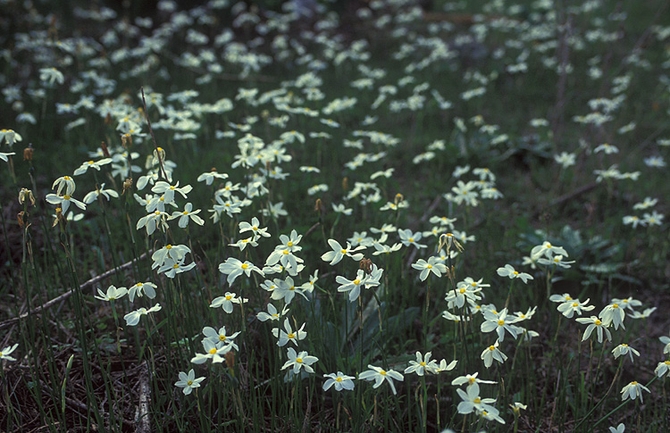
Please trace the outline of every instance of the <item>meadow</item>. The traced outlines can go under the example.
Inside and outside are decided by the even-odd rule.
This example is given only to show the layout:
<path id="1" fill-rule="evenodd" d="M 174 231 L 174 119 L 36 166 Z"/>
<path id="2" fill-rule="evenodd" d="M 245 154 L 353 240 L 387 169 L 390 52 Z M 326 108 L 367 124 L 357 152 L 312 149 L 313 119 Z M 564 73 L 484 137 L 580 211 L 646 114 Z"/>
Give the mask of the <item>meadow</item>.
<path id="1" fill-rule="evenodd" d="M 670 432 L 670 260 L 670 236 L 665 219 L 670 191 L 665 158 L 670 151 L 670 7 L 666 1 L 550 0 L 433 1 L 429 8 L 413 0 L 209 2 L 158 1 L 154 10 L 145 2 L 0 1 L 0 89 L 0 365 L 0 432 L 607 432 Z"/>

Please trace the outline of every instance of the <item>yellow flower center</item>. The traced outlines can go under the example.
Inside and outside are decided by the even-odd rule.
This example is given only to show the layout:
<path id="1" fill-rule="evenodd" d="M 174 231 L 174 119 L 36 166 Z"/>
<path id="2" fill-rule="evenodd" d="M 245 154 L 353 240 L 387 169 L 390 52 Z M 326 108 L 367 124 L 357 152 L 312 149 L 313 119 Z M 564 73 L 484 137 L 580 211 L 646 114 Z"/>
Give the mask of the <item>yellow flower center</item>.
<path id="1" fill-rule="evenodd" d="M 426 362 L 422 361 L 421 363 L 420 361 L 420 365 L 423 367 L 425 367 L 427 365 Z"/>
<path id="2" fill-rule="evenodd" d="M 637 386 L 638 384 L 638 382 L 636 381 L 632 381 L 631 384 L 633 386 Z"/>
<path id="3" fill-rule="evenodd" d="M 217 349 L 214 347 L 209 350 L 209 354 L 213 354 L 212 355 L 217 353 Z"/>
<path id="4" fill-rule="evenodd" d="M 358 285 L 359 285 L 361 281 L 360 282 L 360 278 L 359 280 L 358 278 L 354 280 L 353 283 L 353 284 Z"/>
<path id="5" fill-rule="evenodd" d="M 619 307 L 620 306 L 616 303 L 612 305 L 613 310 L 614 309 L 618 309 Z"/>
<path id="6" fill-rule="evenodd" d="M 288 247 L 293 247 L 294 245 L 295 244 L 291 241 L 290 240 L 287 244 Z"/>
<path id="7" fill-rule="evenodd" d="M 220 341 L 224 341 L 228 338 L 224 335 L 219 335 L 219 339 Z"/>
<path id="8" fill-rule="evenodd" d="M 503 326 L 505 323 L 505 321 L 501 319 L 500 320 L 499 319 L 497 323 L 498 325 L 499 326 Z"/>
<path id="9" fill-rule="evenodd" d="M 68 200 L 68 202 L 71 198 L 71 196 L 70 196 L 66 194 L 66 195 L 63 196 L 64 201 L 65 200 Z"/>
<path id="10" fill-rule="evenodd" d="M 295 338 L 295 334 L 293 333 L 289 333 L 288 335 L 287 333 L 287 338 L 291 339 Z"/>
<path id="11" fill-rule="evenodd" d="M 94 161 L 90 160 L 86 163 L 89 165 L 93 165 L 94 163 Z"/>
<path id="12" fill-rule="evenodd" d="M 476 397 L 473 401 L 476 405 L 477 404 L 481 403 L 481 399 L 480 397 Z"/>
<path id="13" fill-rule="evenodd" d="M 386 376 L 387 374 L 387 372 L 385 370 L 381 369 L 379 373 L 383 376 Z"/>
<path id="14" fill-rule="evenodd" d="M 341 249 L 341 254 L 346 254 L 347 252 L 347 250 L 345 249 Z"/>
<path id="15" fill-rule="evenodd" d="M 343 380 L 341 377 L 337 377 L 336 376 L 335 381 L 340 382 L 344 381 Z"/>
<path id="16" fill-rule="evenodd" d="M 232 295 L 226 295 L 225 298 L 226 300 L 230 301 L 232 299 Z"/>
<path id="17" fill-rule="evenodd" d="M 299 358 L 296 358 L 296 363 L 301 363 L 299 364 L 303 363 L 303 359 L 301 357 L 297 357 Z"/>
<path id="18" fill-rule="evenodd" d="M 594 324 L 597 326 L 601 326 L 602 323 L 601 320 L 597 319 L 594 322 Z"/>
<path id="19" fill-rule="evenodd" d="M 494 351 L 495 350 L 495 346 L 494 345 L 490 345 L 489 348 L 490 351 Z"/>
<path id="20" fill-rule="evenodd" d="M 243 263 L 241 266 L 242 269 L 246 270 L 249 266 L 247 263 Z"/>

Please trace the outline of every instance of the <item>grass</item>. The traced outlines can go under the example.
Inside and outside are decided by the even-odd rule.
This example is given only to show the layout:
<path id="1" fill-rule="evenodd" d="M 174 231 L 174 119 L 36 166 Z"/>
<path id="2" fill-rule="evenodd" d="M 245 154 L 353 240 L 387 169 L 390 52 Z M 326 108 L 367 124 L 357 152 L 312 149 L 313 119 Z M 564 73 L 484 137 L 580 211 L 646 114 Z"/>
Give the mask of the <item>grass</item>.
<path id="1" fill-rule="evenodd" d="M 590 2 L 572 6 L 561 2 L 438 2 L 427 12 L 408 2 L 374 2 L 358 8 L 327 3 L 319 14 L 300 16 L 270 1 L 249 10 L 217 0 L 184 11 L 163 0 L 149 21 L 139 5 L 119 10 L 65 4 L 2 4 L 3 47 L 0 75 L 6 105 L 2 105 L 0 257 L 0 431 L 445 431 L 609 431 L 668 431 L 668 253 L 666 164 L 670 105 L 667 5 L 663 2 Z M 511 265 L 528 280 L 508 278 L 504 266 Z M 346 377 L 325 391 L 327 379 Z"/>

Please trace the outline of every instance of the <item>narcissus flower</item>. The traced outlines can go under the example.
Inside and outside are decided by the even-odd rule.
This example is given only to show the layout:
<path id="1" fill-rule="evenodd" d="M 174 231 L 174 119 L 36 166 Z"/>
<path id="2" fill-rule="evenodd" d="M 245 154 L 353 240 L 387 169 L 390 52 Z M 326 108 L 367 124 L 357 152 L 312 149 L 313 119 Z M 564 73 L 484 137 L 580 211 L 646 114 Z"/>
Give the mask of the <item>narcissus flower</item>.
<path id="1" fill-rule="evenodd" d="M 368 370 L 365 371 L 359 374 L 359 380 L 375 381 L 373 388 L 377 388 L 381 386 L 384 381 L 388 382 L 395 396 L 397 392 L 393 380 L 404 381 L 404 378 L 402 374 L 392 369 L 388 370 L 378 367 L 372 365 L 368 365 Z"/>
<path id="2" fill-rule="evenodd" d="M 491 345 L 484 350 L 480 356 L 480 357 L 484 362 L 486 369 L 492 366 L 493 360 L 495 360 L 502 364 L 509 358 L 498 348 L 500 342 L 496 341 L 493 345 Z"/>
<path id="3" fill-rule="evenodd" d="M 62 196 L 51 193 L 46 195 L 46 201 L 51 204 L 61 207 L 63 214 L 65 214 L 69 208 L 71 203 L 73 204 L 82 210 L 86 210 L 86 204 L 82 202 L 67 194 Z"/>
<path id="4" fill-rule="evenodd" d="M 285 363 L 281 369 L 283 370 L 288 368 L 292 368 L 293 374 L 297 374 L 302 369 L 309 373 L 314 373 L 314 369 L 310 366 L 317 362 L 318 358 L 314 356 L 309 355 L 306 351 L 302 351 L 297 353 L 292 347 L 288 349 L 287 354 L 288 359 Z"/>
<path id="5" fill-rule="evenodd" d="M 640 352 L 626 344 L 627 343 L 622 343 L 614 348 L 612 351 L 614 358 L 616 359 L 621 356 L 628 354 L 632 363 L 634 360 L 633 355 L 640 356 Z"/>
<path id="6" fill-rule="evenodd" d="M 118 288 L 113 285 L 110 285 L 105 293 L 100 289 L 98 289 L 98 295 L 93 296 L 97 299 L 105 301 L 111 301 L 119 299 L 126 295 L 128 291 L 126 287 L 120 287 Z"/>
<path id="7" fill-rule="evenodd" d="M 287 317 L 284 322 L 284 330 L 280 330 L 279 328 L 274 328 L 272 331 L 273 335 L 278 339 L 277 345 L 281 347 L 286 345 L 289 341 L 298 347 L 298 341 L 302 340 L 306 338 L 307 332 L 303 330 L 305 326 L 305 323 L 298 329 L 294 331 L 290 324 L 289 320 Z"/>
<path id="8" fill-rule="evenodd" d="M 161 310 L 163 308 L 159 305 L 161 304 L 157 304 L 148 309 L 143 308 L 133 311 L 125 315 L 124 317 L 127 326 L 134 326 L 138 324 L 141 317 L 150 313 L 156 312 Z"/>
<path id="9" fill-rule="evenodd" d="M 238 298 L 236 294 L 229 292 L 225 292 L 224 296 L 220 296 L 212 300 L 212 302 L 210 305 L 211 308 L 217 308 L 221 307 L 224 311 L 229 314 L 233 312 L 233 304 L 240 304 L 245 303 L 249 300 L 245 298 Z"/>
<path id="10" fill-rule="evenodd" d="M 352 248 L 351 244 L 347 241 L 347 247 L 345 248 L 337 241 L 333 239 L 329 239 L 328 243 L 332 249 L 332 251 L 325 252 L 321 257 L 322 260 L 328 262 L 332 266 L 340 262 L 344 256 L 349 256 L 355 261 L 359 261 L 365 256 L 361 253 L 354 253 L 357 251 L 367 248 L 363 246 L 359 246 Z"/>
<path id="11" fill-rule="evenodd" d="M 613 302 L 605 307 L 599 314 L 599 316 L 602 320 L 605 326 L 614 325 L 615 331 L 620 326 L 625 329 L 623 322 L 625 318 L 625 314 L 624 309 L 619 303 Z"/>
<path id="12" fill-rule="evenodd" d="M 416 361 L 412 360 L 409 361 L 410 365 L 405 369 L 404 373 L 407 374 L 411 373 L 415 373 L 419 376 L 422 376 L 426 373 L 435 374 L 439 372 L 439 366 L 435 360 L 430 360 L 432 353 L 428 352 L 424 355 L 417 351 L 415 355 L 416 357 Z"/>
<path id="13" fill-rule="evenodd" d="M 150 282 L 139 282 L 131 286 L 128 290 L 129 300 L 133 303 L 135 296 L 142 297 L 145 293 L 148 298 L 153 299 L 156 297 L 156 291 L 157 285 Z"/>
<path id="14" fill-rule="evenodd" d="M 0 350 L 0 359 L 5 359 L 9 361 L 16 361 L 16 358 L 11 357 L 10 354 L 15 351 L 18 346 L 18 343 L 12 346 L 8 346 Z"/>
<path id="15" fill-rule="evenodd" d="M 603 342 L 603 334 L 605 334 L 609 342 L 612 338 L 610 331 L 607 329 L 609 325 L 606 324 L 597 317 L 592 315 L 590 318 L 577 318 L 576 321 L 580 323 L 589 325 L 584 332 L 582 339 L 583 342 L 588 339 L 592 335 L 593 330 L 597 330 L 597 334 L 598 342 L 601 343 Z"/>
<path id="16" fill-rule="evenodd" d="M 412 264 L 412 268 L 422 271 L 421 272 L 419 277 L 421 281 L 425 281 L 428 277 L 430 273 L 434 274 L 435 276 L 440 277 L 447 272 L 447 268 L 444 264 L 439 257 L 430 256 L 427 261 L 423 259 L 419 259 L 417 262 Z"/>
<path id="17" fill-rule="evenodd" d="M 485 380 L 477 378 L 479 372 L 475 372 L 473 375 L 468 374 L 464 376 L 460 376 L 452 380 L 451 384 L 455 386 L 459 386 L 465 384 L 471 385 L 475 383 L 494 384 L 498 383 L 494 381 Z"/>
<path id="18" fill-rule="evenodd" d="M 179 218 L 178 223 L 179 228 L 186 228 L 189 222 L 192 221 L 200 226 L 204 225 L 204 220 L 197 215 L 202 210 L 198 209 L 193 212 L 193 205 L 190 203 L 186 203 L 183 211 L 174 211 L 167 221 Z"/>
<path id="19" fill-rule="evenodd" d="M 521 272 L 516 271 L 509 263 L 504 266 L 497 269 L 497 274 L 503 277 L 507 277 L 510 279 L 521 279 L 525 284 L 530 280 L 534 279 L 534 277 L 527 273 Z"/>
<path id="20" fill-rule="evenodd" d="M 249 261 L 242 262 L 234 257 L 228 257 L 225 262 L 220 264 L 218 269 L 222 273 L 227 275 L 227 281 L 230 286 L 238 277 L 244 273 L 248 277 L 250 277 L 252 271 L 256 272 L 261 275 L 264 275 L 262 270 Z"/>
<path id="21" fill-rule="evenodd" d="M 205 377 L 196 378 L 195 373 L 192 368 L 188 373 L 183 372 L 179 372 L 179 381 L 175 382 L 175 387 L 183 388 L 182 392 L 186 395 L 191 394 L 192 390 L 200 387 L 200 383 L 205 380 Z"/>
<path id="22" fill-rule="evenodd" d="M 118 198 L 119 196 L 117 192 L 112 189 L 105 189 L 105 183 L 103 183 L 95 190 L 90 192 L 84 196 L 83 202 L 86 204 L 90 204 L 97 200 L 101 195 L 109 201 L 111 197 Z"/>
<path id="23" fill-rule="evenodd" d="M 329 379 L 323 384 L 323 390 L 326 391 L 332 387 L 334 387 L 336 391 L 349 390 L 353 390 L 355 386 L 353 381 L 354 377 L 345 375 L 340 371 L 336 373 L 325 374 L 323 375 Z"/>
<path id="24" fill-rule="evenodd" d="M 670 360 L 666 360 L 662 362 L 659 362 L 657 366 L 654 371 L 655 375 L 660 378 L 667 374 L 670 370 Z"/>
<path id="25" fill-rule="evenodd" d="M 457 389 L 457 392 L 463 401 L 459 403 L 457 409 L 460 414 L 468 414 L 474 411 L 480 412 L 484 411 L 497 413 L 498 411 L 490 404 L 495 403 L 496 400 L 491 398 L 481 398 L 479 385 L 476 382 L 469 385 L 464 392 L 462 389 Z"/>
<path id="26" fill-rule="evenodd" d="M 97 161 L 90 160 L 82 163 L 80 167 L 75 170 L 73 174 L 76 176 L 86 173 L 89 168 L 92 168 L 100 172 L 101 166 L 109 164 L 112 162 L 112 158 L 104 158 Z"/>
<path id="27" fill-rule="evenodd" d="M 633 381 L 623 387 L 621 391 L 622 396 L 622 400 L 626 400 L 630 398 L 631 400 L 635 400 L 639 395 L 641 403 L 643 400 L 643 396 L 642 391 L 651 392 L 648 388 L 641 384 L 636 381 Z"/>

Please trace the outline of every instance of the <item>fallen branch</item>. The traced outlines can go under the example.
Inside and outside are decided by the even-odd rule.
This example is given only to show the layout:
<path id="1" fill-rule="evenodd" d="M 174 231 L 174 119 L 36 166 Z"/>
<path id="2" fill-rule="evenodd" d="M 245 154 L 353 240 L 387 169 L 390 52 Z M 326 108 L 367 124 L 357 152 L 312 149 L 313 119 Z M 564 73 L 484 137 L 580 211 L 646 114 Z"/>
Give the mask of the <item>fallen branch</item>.
<path id="1" fill-rule="evenodd" d="M 28 317 L 33 314 L 37 314 L 66 299 L 74 293 L 77 289 L 82 290 L 93 285 L 118 272 L 126 269 L 132 266 L 136 262 L 145 258 L 151 251 L 142 254 L 139 258 L 130 261 L 90 279 L 83 283 L 78 288 L 74 288 L 65 293 L 55 298 L 48 301 L 32 310 L 10 319 L 0 322 L 0 329 L 2 329 L 12 325 Z"/>
<path id="2" fill-rule="evenodd" d="M 142 364 L 138 380 L 139 382 L 139 402 L 137 410 L 137 417 L 135 431 L 137 433 L 150 433 L 152 432 L 149 415 L 150 403 L 150 392 L 149 373 L 146 359 Z"/>

